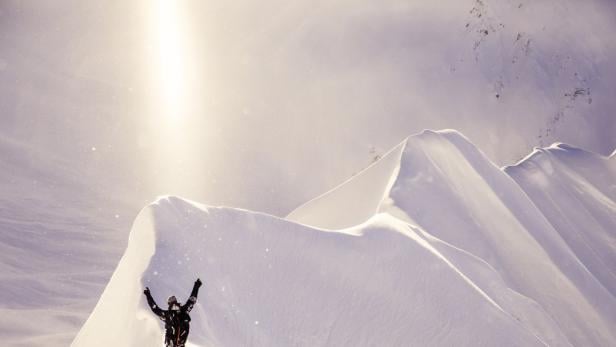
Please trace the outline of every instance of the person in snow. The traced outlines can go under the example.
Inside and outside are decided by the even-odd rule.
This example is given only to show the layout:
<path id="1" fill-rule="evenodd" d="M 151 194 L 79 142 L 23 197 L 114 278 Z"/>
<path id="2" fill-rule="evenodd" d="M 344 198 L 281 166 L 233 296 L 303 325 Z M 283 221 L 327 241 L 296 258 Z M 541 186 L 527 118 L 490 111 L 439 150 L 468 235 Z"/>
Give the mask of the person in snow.
<path id="1" fill-rule="evenodd" d="M 191 320 L 189 314 L 197 300 L 198 291 L 202 283 L 199 278 L 195 282 L 189 298 L 184 305 L 177 301 L 176 296 L 170 296 L 167 301 L 168 305 L 168 310 L 163 310 L 157 305 L 152 296 L 148 287 L 145 288 L 144 293 L 147 299 L 148 304 L 151 309 L 161 320 L 165 322 L 165 347 L 184 347 L 189 333 L 189 324 Z"/>

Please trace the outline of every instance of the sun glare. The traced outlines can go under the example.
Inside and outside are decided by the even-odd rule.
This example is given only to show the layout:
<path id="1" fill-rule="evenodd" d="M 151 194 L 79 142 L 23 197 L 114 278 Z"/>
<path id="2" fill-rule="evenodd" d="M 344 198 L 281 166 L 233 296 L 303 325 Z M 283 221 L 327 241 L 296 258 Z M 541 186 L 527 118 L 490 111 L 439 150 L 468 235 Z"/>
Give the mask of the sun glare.
<path id="1" fill-rule="evenodd" d="M 190 135 L 196 133 L 190 128 L 194 122 L 192 115 L 194 100 L 190 99 L 192 84 L 186 73 L 195 69 L 194 62 L 190 58 L 189 34 L 184 26 L 186 19 L 181 7 L 182 2 L 171 0 L 157 0 L 147 4 L 151 11 L 151 38 L 148 53 L 150 64 L 150 79 L 151 83 L 150 110 L 148 117 L 148 147 L 150 151 L 150 180 L 156 194 L 173 194 L 188 195 L 195 190 L 198 178 L 198 163 L 194 147 L 195 140 Z"/>
<path id="2" fill-rule="evenodd" d="M 159 73 L 159 81 L 158 85 L 159 89 L 161 106 L 160 110 L 168 120 L 175 121 L 179 121 L 185 115 L 185 111 L 186 100 L 181 100 L 185 94 L 186 79 L 185 72 L 187 54 L 183 42 L 183 34 L 180 26 L 181 20 L 177 2 L 173 0 L 159 0 L 156 2 L 157 32 L 157 46 L 156 48 L 158 63 L 157 69 Z"/>

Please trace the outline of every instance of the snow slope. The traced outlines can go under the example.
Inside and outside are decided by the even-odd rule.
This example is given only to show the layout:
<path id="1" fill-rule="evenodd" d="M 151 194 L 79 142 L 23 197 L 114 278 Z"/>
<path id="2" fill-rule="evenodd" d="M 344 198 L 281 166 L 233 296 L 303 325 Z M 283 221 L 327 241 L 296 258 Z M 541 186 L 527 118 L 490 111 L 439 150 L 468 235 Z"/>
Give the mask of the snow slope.
<path id="1" fill-rule="evenodd" d="M 101 294 L 125 248 L 126 238 L 124 231 L 131 225 L 124 225 L 127 218 L 114 215 L 120 211 L 130 211 L 126 204 L 112 201 L 117 196 L 107 191 L 103 195 L 90 186 L 82 173 L 73 171 L 63 160 L 46 153 L 37 152 L 19 143 L 0 137 L 0 332 L 3 346 L 27 347 L 38 346 L 66 346 L 71 342 Z"/>
<path id="2" fill-rule="evenodd" d="M 135 224 L 127 251 L 93 314 L 74 341 L 73 346 L 138 346 L 160 344 L 161 332 L 157 321 L 145 305 L 140 288 L 148 285 L 160 301 L 172 293 L 188 293 L 196 274 L 207 280 L 193 316 L 192 342 L 197 345 L 235 346 L 372 345 L 450 345 L 461 342 L 470 345 L 541 345 L 540 340 L 530 332 L 457 269 L 434 245 L 439 243 L 406 224 L 387 215 L 378 215 L 362 226 L 340 232 L 326 232 L 266 215 L 233 209 L 202 207 L 177 198 L 165 198 L 144 210 Z M 443 247 L 479 271 L 491 272 L 486 265 L 473 257 L 449 246 Z M 478 324 L 490 328 L 480 335 L 474 330 Z M 112 330 L 118 334 L 100 333 Z M 131 319 L 117 319 L 121 315 Z"/>
<path id="3" fill-rule="evenodd" d="M 537 155 L 532 155 L 513 167 L 501 169 L 492 164 L 477 148 L 456 131 L 424 132 L 406 139 L 378 162 L 335 189 L 301 206 L 285 219 L 239 209 L 208 207 L 174 197 L 161 198 L 140 213 L 131 232 L 128 248 L 92 314 L 72 343 L 73 347 L 161 345 L 162 327 L 147 307 L 140 291 L 148 285 L 160 304 L 171 293 L 185 299 L 197 275 L 206 281 L 194 311 L 190 342 L 195 346 L 437 346 L 458 345 L 481 346 L 605 346 L 616 345 L 613 327 L 616 322 L 616 301 L 613 294 L 614 218 L 615 161 L 561 145 L 542 151 L 559 160 L 559 165 L 546 178 L 544 171 L 536 172 Z M 572 232 L 586 225 L 584 242 L 580 245 Z M 533 184 L 549 184 L 552 199 L 538 199 L 546 192 Z M 565 216 L 576 217 L 568 224 L 557 223 Z M 562 184 L 553 177 L 555 173 L 569 178 Z M 582 207 L 590 216 L 574 215 Z"/>
<path id="4" fill-rule="evenodd" d="M 559 233 L 568 246 L 601 284 L 609 291 L 612 296 L 616 298 L 616 179 L 616 161 L 614 156 L 607 158 L 563 144 L 557 144 L 545 149 L 536 149 L 533 153 L 516 165 L 505 168 L 506 172 L 515 180 Z"/>
<path id="5" fill-rule="evenodd" d="M 609 328 L 616 320 L 616 303 L 613 296 L 589 269 L 602 267 L 597 262 L 584 263 L 562 238 L 563 231 L 558 224 L 551 224 L 521 187 L 502 170 L 493 165 L 482 153 L 465 138 L 455 131 L 432 132 L 427 130 L 421 134 L 407 138 L 398 168 L 391 174 L 394 182 L 382 199 L 380 210 L 419 225 L 434 236 L 479 257 L 487 262 L 501 274 L 511 288 L 541 305 L 564 330 L 571 342 L 577 345 L 611 345 L 614 338 Z M 303 210 L 321 204 L 334 193 L 329 193 L 308 203 L 289 216 L 298 222 L 325 227 L 324 220 L 304 215 Z M 616 230 L 614 219 L 606 215 L 601 220 L 608 229 L 587 228 L 605 241 L 605 247 L 614 250 L 614 234 L 606 230 Z M 603 178 L 604 186 L 616 183 L 616 174 L 604 165 L 595 165 L 586 169 Z M 613 210 L 614 199 L 594 199 L 596 209 L 606 211 Z M 570 200 L 565 198 L 553 202 L 566 211 L 575 212 L 575 206 L 567 206 Z M 350 202 L 339 200 L 338 205 L 341 214 Z M 333 215 L 338 210 L 330 210 Z"/>

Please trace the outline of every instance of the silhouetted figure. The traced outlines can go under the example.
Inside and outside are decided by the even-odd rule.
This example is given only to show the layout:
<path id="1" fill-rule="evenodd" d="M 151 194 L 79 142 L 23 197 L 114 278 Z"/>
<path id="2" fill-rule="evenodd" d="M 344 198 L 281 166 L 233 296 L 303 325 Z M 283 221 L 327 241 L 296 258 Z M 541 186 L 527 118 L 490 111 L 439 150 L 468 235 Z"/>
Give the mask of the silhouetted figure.
<path id="1" fill-rule="evenodd" d="M 162 310 L 155 302 L 151 295 L 148 287 L 145 288 L 144 293 L 146 296 L 148 304 L 152 310 L 161 320 L 165 322 L 165 347 L 184 347 L 189 333 L 189 324 L 191 320 L 189 314 L 197 300 L 198 291 L 202 283 L 199 278 L 195 282 L 189 298 L 184 306 L 178 302 L 175 296 L 168 297 L 168 310 Z"/>

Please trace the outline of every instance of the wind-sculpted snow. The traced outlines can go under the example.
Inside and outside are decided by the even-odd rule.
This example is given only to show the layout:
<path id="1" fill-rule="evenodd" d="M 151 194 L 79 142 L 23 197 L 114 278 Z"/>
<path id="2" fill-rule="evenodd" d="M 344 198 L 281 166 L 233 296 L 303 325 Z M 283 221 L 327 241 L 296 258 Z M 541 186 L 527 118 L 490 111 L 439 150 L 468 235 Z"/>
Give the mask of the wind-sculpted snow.
<path id="1" fill-rule="evenodd" d="M 143 346 L 160 344 L 162 333 L 157 321 L 144 303 L 140 289 L 148 285 L 159 302 L 174 293 L 184 300 L 196 275 L 206 279 L 193 316 L 190 340 L 198 346 L 289 346 L 452 345 L 456 344 L 479 345 L 541 346 L 542 342 L 451 262 L 445 254 L 453 256 L 468 269 L 504 288 L 503 283 L 489 266 L 475 257 L 429 237 L 416 228 L 385 214 L 376 215 L 366 224 L 339 232 L 329 232 L 304 226 L 266 215 L 226 208 L 205 208 L 177 198 L 165 198 L 142 212 L 133 230 L 127 251 L 94 312 L 74 342 L 72 346 Z M 502 292 L 499 298 L 527 304 L 525 299 Z M 545 321 L 552 330 L 553 323 Z"/>
<path id="2" fill-rule="evenodd" d="M 571 250 L 595 277 L 610 293 L 612 297 L 616 297 L 616 161 L 562 144 L 558 144 L 546 149 L 538 149 L 518 164 L 504 169 L 517 182 L 558 232 Z"/>
<path id="3" fill-rule="evenodd" d="M 133 227 L 127 250 L 100 301 L 73 343 L 74 347 L 161 345 L 163 333 L 161 325 L 147 307 L 141 291 L 148 286 L 160 304 L 172 293 L 184 301 L 196 276 L 205 282 L 192 315 L 190 342 L 197 346 L 616 346 L 613 328 L 616 321 L 614 236 L 615 161 L 562 145 L 538 151 L 513 167 L 501 169 L 492 164 L 477 148 L 456 131 L 426 132 L 406 139 L 378 162 L 335 189 L 301 206 L 285 219 L 239 209 L 202 206 L 176 197 L 162 198 L 142 211 Z"/>
<path id="4" fill-rule="evenodd" d="M 575 227 L 588 230 L 594 240 L 571 247 L 566 239 L 567 230 L 562 221 L 571 228 L 566 216 L 546 216 L 531 199 L 533 195 L 526 192 L 502 170 L 493 165 L 480 151 L 456 131 L 426 132 L 406 139 L 398 168 L 390 173 L 393 183 L 383 197 L 380 209 L 421 227 L 432 235 L 482 259 L 498 271 L 510 288 L 536 302 L 555 320 L 569 340 L 576 345 L 610 345 L 615 342 L 611 327 L 616 321 L 616 301 L 608 289 L 616 284 L 613 277 L 616 222 L 614 220 L 614 186 L 616 182 L 614 165 L 588 152 L 568 164 L 589 177 L 596 178 L 596 186 L 581 178 L 572 178 L 577 183 L 569 182 L 557 198 L 551 199 L 552 207 L 567 215 L 581 214 Z M 329 203 L 323 201 L 336 193 L 331 193 L 306 204 L 290 216 L 304 216 L 302 209 Z M 565 194 L 571 188 L 584 196 L 589 206 L 577 206 L 577 200 Z M 295 219 L 303 223 L 327 228 L 322 219 L 311 217 Z M 598 253 L 591 253 L 595 259 L 579 257 L 575 248 L 596 248 Z M 351 202 L 338 199 L 338 209 L 331 209 L 330 214 L 346 213 L 345 209 Z M 611 190 L 610 196 L 600 193 Z M 579 185 L 583 185 L 587 191 L 580 190 Z M 610 283 L 605 285 L 598 278 Z M 550 181 L 544 177 L 540 182 Z"/>

